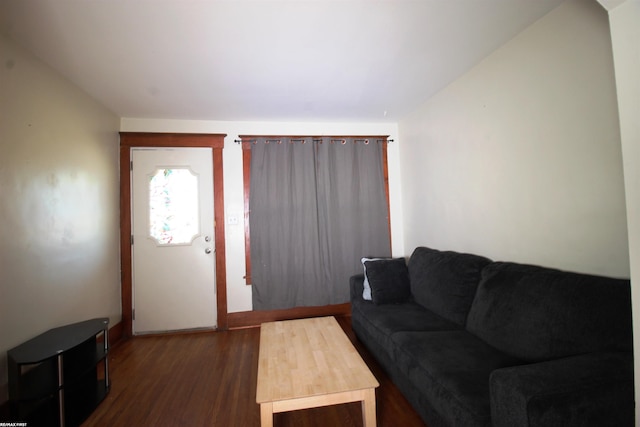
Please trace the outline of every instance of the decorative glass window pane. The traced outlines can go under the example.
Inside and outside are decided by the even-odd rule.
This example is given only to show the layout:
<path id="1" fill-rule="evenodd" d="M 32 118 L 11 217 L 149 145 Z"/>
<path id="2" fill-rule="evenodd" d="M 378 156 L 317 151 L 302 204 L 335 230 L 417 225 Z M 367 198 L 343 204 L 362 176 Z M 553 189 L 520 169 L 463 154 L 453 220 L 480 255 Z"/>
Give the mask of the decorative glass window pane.
<path id="1" fill-rule="evenodd" d="M 149 185 L 149 204 L 150 210 L 149 235 L 161 245 L 189 244 L 199 233 L 198 182 L 197 176 L 190 170 L 186 168 L 168 168 L 166 169 L 158 169 L 154 175 L 150 176 Z"/>

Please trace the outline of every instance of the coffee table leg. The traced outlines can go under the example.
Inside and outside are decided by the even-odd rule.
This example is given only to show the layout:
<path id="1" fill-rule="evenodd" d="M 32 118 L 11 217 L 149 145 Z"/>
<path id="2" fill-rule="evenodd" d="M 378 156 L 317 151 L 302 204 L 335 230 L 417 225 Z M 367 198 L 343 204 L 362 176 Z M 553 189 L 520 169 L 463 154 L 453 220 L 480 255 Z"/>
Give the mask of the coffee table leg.
<path id="1" fill-rule="evenodd" d="M 273 427 L 273 405 L 271 402 L 268 402 L 260 404 L 261 418 L 261 427 Z"/>
<path id="2" fill-rule="evenodd" d="M 362 402 L 363 422 L 364 427 L 376 427 L 376 410 L 375 389 L 371 388 L 364 391 L 365 396 Z"/>

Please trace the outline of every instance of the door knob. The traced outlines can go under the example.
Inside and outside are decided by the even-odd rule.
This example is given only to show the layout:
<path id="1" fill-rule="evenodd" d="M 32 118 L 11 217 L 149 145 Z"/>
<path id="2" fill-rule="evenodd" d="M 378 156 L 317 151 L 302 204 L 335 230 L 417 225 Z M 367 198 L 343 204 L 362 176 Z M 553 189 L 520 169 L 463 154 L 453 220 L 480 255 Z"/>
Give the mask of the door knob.
<path id="1" fill-rule="evenodd" d="M 210 254 L 212 251 L 212 249 L 210 248 L 206 248 L 205 251 L 206 254 Z"/>

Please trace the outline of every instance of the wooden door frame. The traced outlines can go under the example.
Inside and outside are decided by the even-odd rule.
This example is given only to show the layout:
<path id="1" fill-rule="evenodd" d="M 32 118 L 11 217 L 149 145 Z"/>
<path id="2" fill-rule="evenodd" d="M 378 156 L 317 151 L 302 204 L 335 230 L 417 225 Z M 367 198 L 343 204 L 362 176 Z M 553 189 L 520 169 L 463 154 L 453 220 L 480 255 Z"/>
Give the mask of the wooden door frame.
<path id="1" fill-rule="evenodd" d="M 120 229 L 121 284 L 122 328 L 123 338 L 128 338 L 132 336 L 132 322 L 133 316 L 132 293 L 131 208 L 131 149 L 138 147 L 205 147 L 212 148 L 213 165 L 214 221 L 216 256 L 216 260 L 217 330 L 228 330 L 228 322 L 226 286 L 226 262 L 224 210 L 223 164 L 222 153 L 226 134 L 205 134 L 120 132 Z"/>

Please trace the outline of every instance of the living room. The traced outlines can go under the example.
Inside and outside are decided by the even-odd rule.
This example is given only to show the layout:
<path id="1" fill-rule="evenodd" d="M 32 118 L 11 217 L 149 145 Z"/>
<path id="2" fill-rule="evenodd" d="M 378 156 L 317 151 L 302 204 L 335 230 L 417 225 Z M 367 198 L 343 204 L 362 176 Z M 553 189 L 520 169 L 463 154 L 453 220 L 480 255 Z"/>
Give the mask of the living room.
<path id="1" fill-rule="evenodd" d="M 122 318 L 120 274 L 119 132 L 224 133 L 225 215 L 242 217 L 244 208 L 241 147 L 233 141 L 243 134 L 386 134 L 393 140 L 388 147 L 392 248 L 393 256 L 407 256 L 419 245 L 476 253 L 496 259 L 531 263 L 581 272 L 634 279 L 640 276 L 639 237 L 638 134 L 632 123 L 637 115 L 637 59 L 624 59 L 624 34 L 635 34 L 638 17 L 638 2 L 628 0 L 620 5 L 586 0 L 567 0 L 478 62 L 471 69 L 405 115 L 393 121 L 343 122 L 197 120 L 118 116 L 9 38 L 3 36 L 2 121 L 2 268 L 0 403 L 7 400 L 6 350 L 50 328 L 85 319 L 104 316 L 116 327 Z M 251 291 L 244 281 L 244 234 L 242 225 L 226 224 L 226 291 L 228 313 L 251 311 Z"/>

